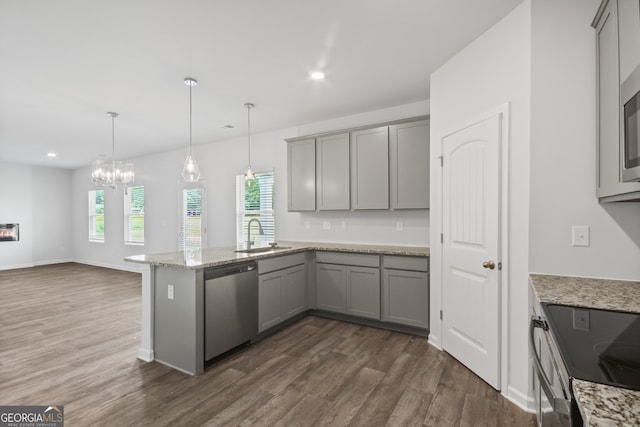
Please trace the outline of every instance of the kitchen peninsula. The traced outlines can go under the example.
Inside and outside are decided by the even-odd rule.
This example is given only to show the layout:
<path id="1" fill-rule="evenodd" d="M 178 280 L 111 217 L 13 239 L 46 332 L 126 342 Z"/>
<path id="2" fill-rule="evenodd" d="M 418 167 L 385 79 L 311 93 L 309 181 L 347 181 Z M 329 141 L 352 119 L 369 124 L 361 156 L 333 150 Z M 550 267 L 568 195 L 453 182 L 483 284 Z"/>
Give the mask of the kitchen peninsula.
<path id="1" fill-rule="evenodd" d="M 253 248 L 250 252 L 240 251 L 235 247 L 207 249 L 195 255 L 182 252 L 131 256 L 125 261 L 146 265 L 142 273 L 142 319 L 141 346 L 137 357 L 146 361 L 156 360 L 192 375 L 199 375 L 204 370 L 206 329 L 205 284 L 215 271 L 228 270 L 236 266 L 249 270 L 257 270 L 257 281 L 254 286 L 259 295 L 256 339 L 303 316 L 310 310 L 325 315 L 428 336 L 428 273 L 429 247 L 423 247 L 297 242 L 280 242 L 277 247 Z M 244 314 L 239 321 L 246 321 Z"/>

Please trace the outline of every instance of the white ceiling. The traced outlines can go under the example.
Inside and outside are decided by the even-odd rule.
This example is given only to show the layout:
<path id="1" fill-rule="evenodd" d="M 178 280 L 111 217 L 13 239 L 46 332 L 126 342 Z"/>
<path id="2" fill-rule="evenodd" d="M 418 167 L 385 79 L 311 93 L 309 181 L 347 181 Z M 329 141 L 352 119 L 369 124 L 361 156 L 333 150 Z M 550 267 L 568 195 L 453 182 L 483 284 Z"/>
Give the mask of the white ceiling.
<path id="1" fill-rule="evenodd" d="M 257 104 L 252 111 L 252 134 L 429 99 L 429 74 L 519 4 L 522 0 L 275 0 L 113 0 L 106 2 L 79 0 L 1 0 L 0 5 L 0 161 L 73 168 L 88 165 L 98 154 L 110 155 L 111 126 L 107 111 L 116 111 L 116 157 L 122 159 L 186 146 L 188 139 L 188 86 L 183 84 L 184 77 L 194 77 L 200 82 L 193 90 L 193 144 L 208 143 L 246 135 L 246 109 L 242 106 L 247 101 Z M 308 73 L 318 68 L 327 74 L 323 82 L 309 80 Z M 46 157 L 48 150 L 59 154 L 54 160 Z M 228 124 L 236 125 L 235 130 L 222 128 Z"/>

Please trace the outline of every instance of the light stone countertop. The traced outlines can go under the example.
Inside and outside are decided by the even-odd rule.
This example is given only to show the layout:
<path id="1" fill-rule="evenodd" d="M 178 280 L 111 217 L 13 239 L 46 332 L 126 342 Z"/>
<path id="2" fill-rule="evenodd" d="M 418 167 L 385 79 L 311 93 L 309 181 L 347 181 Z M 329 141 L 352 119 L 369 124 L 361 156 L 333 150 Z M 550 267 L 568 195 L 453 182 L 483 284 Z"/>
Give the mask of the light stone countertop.
<path id="1" fill-rule="evenodd" d="M 238 248 L 232 247 L 205 249 L 199 254 L 189 254 L 186 258 L 184 252 L 177 252 L 130 256 L 125 258 L 125 261 L 164 267 L 168 267 L 184 269 L 197 269 L 225 265 L 250 260 L 254 260 L 291 254 L 310 250 L 370 254 L 427 257 L 431 254 L 428 247 L 373 245 L 351 244 L 342 243 L 310 242 L 279 241 L 278 246 L 284 248 L 257 253 L 241 253 L 235 252 Z"/>
<path id="2" fill-rule="evenodd" d="M 583 307 L 640 313 L 640 281 L 627 281 L 546 275 L 530 274 L 530 280 L 537 297 L 540 302 Z"/>
<path id="3" fill-rule="evenodd" d="M 640 282 L 547 275 L 531 274 L 530 281 L 533 291 L 540 302 L 573 306 L 640 313 Z M 574 395 L 586 426 L 598 427 L 607 426 L 640 426 L 640 391 L 636 391 L 577 379 L 573 378 L 571 382 Z"/>
<path id="4" fill-rule="evenodd" d="M 585 425 L 594 427 L 609 426 L 640 426 L 640 391 L 630 390 L 612 386 L 575 379 L 572 382 L 572 387 Z"/>

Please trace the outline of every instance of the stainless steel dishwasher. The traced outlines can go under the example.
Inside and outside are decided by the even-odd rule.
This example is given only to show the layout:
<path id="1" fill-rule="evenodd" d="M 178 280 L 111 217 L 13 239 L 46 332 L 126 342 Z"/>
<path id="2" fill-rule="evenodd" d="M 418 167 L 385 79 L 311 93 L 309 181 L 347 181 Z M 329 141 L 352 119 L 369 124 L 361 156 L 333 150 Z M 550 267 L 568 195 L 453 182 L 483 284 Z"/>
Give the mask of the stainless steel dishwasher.
<path id="1" fill-rule="evenodd" d="M 257 335 L 258 327 L 258 299 L 257 272 L 254 261 L 250 263 L 236 264 L 228 267 L 212 268 L 205 271 L 205 330 L 205 361 L 210 359 L 252 339 Z"/>

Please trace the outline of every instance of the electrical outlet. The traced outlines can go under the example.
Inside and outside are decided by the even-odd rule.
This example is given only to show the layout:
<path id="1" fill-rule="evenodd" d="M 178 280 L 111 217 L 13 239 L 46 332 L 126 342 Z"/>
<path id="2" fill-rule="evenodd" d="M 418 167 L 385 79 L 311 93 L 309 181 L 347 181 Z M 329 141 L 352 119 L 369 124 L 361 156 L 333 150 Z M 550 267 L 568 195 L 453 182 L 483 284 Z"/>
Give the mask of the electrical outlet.
<path id="1" fill-rule="evenodd" d="M 310 220 L 306 220 L 305 223 L 305 227 L 308 231 L 311 227 L 311 225 Z"/>
<path id="2" fill-rule="evenodd" d="M 324 221 L 323 224 L 323 229 L 325 230 L 329 230 L 331 229 L 331 225 L 330 221 Z"/>
<path id="3" fill-rule="evenodd" d="M 344 221 L 341 222 L 341 226 L 342 230 L 346 230 L 347 228 L 347 221 L 342 220 Z"/>
<path id="4" fill-rule="evenodd" d="M 168 299 L 170 300 L 174 300 L 174 285 L 168 285 Z"/>
<path id="5" fill-rule="evenodd" d="M 572 246 L 577 247 L 590 247 L 590 233 L 589 226 L 572 226 Z"/>
<path id="6" fill-rule="evenodd" d="M 573 322 L 573 328 L 575 329 L 589 331 L 590 321 L 589 310 L 585 309 L 576 309 L 578 308 L 572 310 Z"/>
<path id="7" fill-rule="evenodd" d="M 401 221 L 397 221 L 396 224 L 396 231 L 403 231 L 403 222 Z"/>

